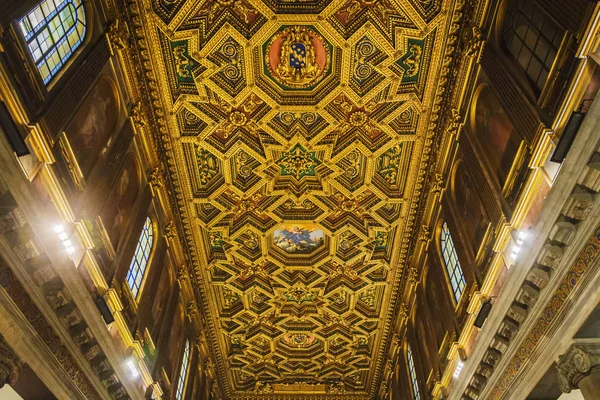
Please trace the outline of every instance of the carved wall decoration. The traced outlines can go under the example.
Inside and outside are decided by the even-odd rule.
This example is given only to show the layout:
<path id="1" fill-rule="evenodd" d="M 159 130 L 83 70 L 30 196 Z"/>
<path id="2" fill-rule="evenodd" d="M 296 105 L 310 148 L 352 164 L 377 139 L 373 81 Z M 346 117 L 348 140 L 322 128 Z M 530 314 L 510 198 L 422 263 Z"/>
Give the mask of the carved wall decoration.
<path id="1" fill-rule="evenodd" d="M 565 199 L 562 208 L 554 216 L 555 220 L 546 235 L 542 236 L 545 244 L 538 250 L 525 279 L 517 292 L 514 300 L 492 341 L 476 369 L 476 373 L 468 380 L 469 384 L 464 393 L 467 398 L 478 398 L 485 390 L 489 398 L 501 399 L 512 389 L 516 379 L 532 366 L 527 361 L 531 359 L 549 342 L 542 340 L 551 336 L 557 325 L 563 318 L 573 295 L 590 283 L 588 274 L 596 272 L 600 251 L 600 227 L 596 226 L 580 251 L 565 266 L 563 257 L 575 244 L 576 234 L 588 217 L 587 213 L 573 213 L 573 209 L 586 210 L 590 204 L 588 194 L 597 193 L 597 188 L 594 183 L 600 174 L 596 161 L 600 156 L 591 146 L 582 153 L 589 157 L 587 165 L 571 180 L 569 197 Z M 548 299 L 539 311 L 532 308 L 559 268 L 563 271 L 554 292 L 548 294 Z M 513 343 L 517 333 L 526 327 L 530 330 L 524 333 L 518 343 Z M 498 364 L 502 358 L 506 358 L 503 369 L 498 369 Z M 489 378 L 495 375 L 493 380 L 480 380 L 480 374 Z M 576 219 L 566 218 L 567 213 L 573 215 Z M 532 318 L 536 317 L 528 326 L 526 320 Z"/>

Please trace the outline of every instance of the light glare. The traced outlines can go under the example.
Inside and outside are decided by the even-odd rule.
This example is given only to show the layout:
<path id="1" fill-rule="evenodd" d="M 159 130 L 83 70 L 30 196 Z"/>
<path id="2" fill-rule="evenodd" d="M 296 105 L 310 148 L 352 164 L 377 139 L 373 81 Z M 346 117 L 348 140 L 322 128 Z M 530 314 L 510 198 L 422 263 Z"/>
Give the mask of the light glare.
<path id="1" fill-rule="evenodd" d="M 458 378 L 464 366 L 464 363 L 461 361 L 460 360 L 457 364 L 454 374 L 454 378 Z"/>
<path id="2" fill-rule="evenodd" d="M 127 364 L 130 370 L 133 377 L 136 378 L 139 376 L 139 373 L 137 369 L 133 360 L 128 360 Z"/>

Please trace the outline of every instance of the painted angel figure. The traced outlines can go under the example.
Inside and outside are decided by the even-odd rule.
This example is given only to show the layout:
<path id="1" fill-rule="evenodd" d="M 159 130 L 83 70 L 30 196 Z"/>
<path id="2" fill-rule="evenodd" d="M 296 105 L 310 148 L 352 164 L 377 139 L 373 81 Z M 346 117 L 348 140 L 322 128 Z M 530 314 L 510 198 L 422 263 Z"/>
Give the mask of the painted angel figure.
<path id="1" fill-rule="evenodd" d="M 313 229 L 310 230 L 299 226 L 294 226 L 290 229 L 286 227 L 280 231 L 275 239 L 275 244 L 279 247 L 290 253 L 295 252 L 299 252 L 310 251 L 320 246 L 323 242 L 323 237 L 311 237 L 311 233 L 315 230 Z"/>

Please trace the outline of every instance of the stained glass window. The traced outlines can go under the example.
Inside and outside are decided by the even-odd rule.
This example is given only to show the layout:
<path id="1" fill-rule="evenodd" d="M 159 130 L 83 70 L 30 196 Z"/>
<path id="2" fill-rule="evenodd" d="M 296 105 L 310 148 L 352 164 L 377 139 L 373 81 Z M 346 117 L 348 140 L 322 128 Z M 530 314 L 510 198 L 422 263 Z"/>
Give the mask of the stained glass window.
<path id="1" fill-rule="evenodd" d="M 446 222 L 444 222 L 442 226 L 440 237 L 442 254 L 445 265 L 450 281 L 456 302 L 459 301 L 464 290 L 466 283 L 462 269 Z"/>
<path id="2" fill-rule="evenodd" d="M 414 362 L 411 349 L 409 344 L 407 354 L 408 365 L 411 382 L 411 384 L 413 395 L 414 400 L 420 400 L 420 394 L 417 379 Z"/>
<path id="3" fill-rule="evenodd" d="M 190 347 L 189 340 L 186 340 L 186 343 L 182 360 L 181 370 L 180 371 L 177 385 L 176 396 L 176 400 L 182 400 L 184 392 L 185 384 L 189 362 L 190 356 Z"/>
<path id="4" fill-rule="evenodd" d="M 51 79 L 55 76 L 82 43 L 86 32 L 86 19 L 83 5 L 81 0 L 45 0 L 40 3 L 23 18 L 19 21 L 19 25 L 31 55 L 45 84 L 49 83 Z"/>
<path id="5" fill-rule="evenodd" d="M 153 232 L 151 219 L 147 217 L 141 234 L 137 244 L 133 258 L 130 265 L 126 280 L 135 298 L 137 299 L 147 267 L 153 243 Z"/>
<path id="6" fill-rule="evenodd" d="M 530 0 L 512 0 L 508 7 L 504 24 L 504 44 L 509 52 L 523 69 L 534 86 L 541 92 L 545 85 L 550 71 L 558 52 L 565 32 L 555 24 L 535 2 Z"/>

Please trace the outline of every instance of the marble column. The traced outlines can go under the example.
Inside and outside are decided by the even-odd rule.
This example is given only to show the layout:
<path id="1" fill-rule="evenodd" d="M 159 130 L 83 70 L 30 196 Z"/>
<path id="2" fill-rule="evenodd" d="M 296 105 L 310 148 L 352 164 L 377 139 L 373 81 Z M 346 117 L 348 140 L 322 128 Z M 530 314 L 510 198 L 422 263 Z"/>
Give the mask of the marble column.
<path id="1" fill-rule="evenodd" d="M 557 364 L 559 385 L 562 392 L 568 393 L 575 389 L 579 389 L 585 400 L 600 400 L 600 340 L 595 339 L 593 340 L 583 340 L 575 342 L 564 355 L 560 356 Z"/>
<path id="2" fill-rule="evenodd" d="M 0 388 L 4 387 L 5 384 L 14 385 L 17 381 L 22 368 L 23 362 L 15 353 L 11 347 L 7 344 L 2 336 L 0 336 Z"/>

